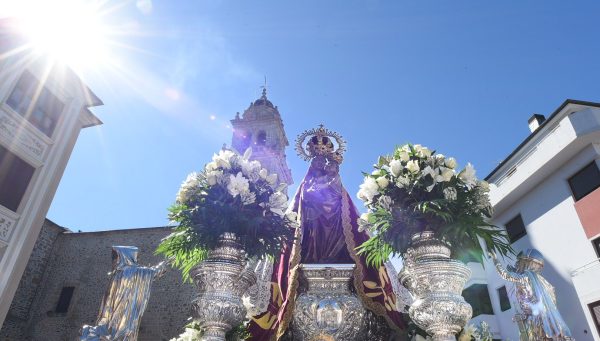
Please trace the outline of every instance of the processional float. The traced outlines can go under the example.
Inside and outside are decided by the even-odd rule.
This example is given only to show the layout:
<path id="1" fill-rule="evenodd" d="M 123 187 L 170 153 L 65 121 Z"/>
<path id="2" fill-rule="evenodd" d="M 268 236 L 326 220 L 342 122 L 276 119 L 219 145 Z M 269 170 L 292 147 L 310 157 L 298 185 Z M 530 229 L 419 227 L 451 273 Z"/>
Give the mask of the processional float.
<path id="1" fill-rule="evenodd" d="M 276 260 L 243 260 L 243 252 L 234 239 L 211 252 L 209 258 L 190 272 L 201 292 L 194 302 L 193 317 L 209 329 L 201 340 L 223 340 L 224 332 L 247 311 L 250 339 L 254 341 L 288 340 L 292 341 L 379 340 L 402 340 L 406 338 L 404 315 L 415 300 L 401 282 L 413 289 L 420 286 L 423 278 L 434 278 L 428 274 L 418 277 L 418 257 L 408 257 L 399 282 L 393 265 L 387 263 L 378 268 L 367 266 L 365 256 L 356 253 L 356 247 L 368 240 L 370 235 L 358 227 L 359 215 L 338 174 L 346 143 L 339 134 L 321 127 L 300 134 L 296 143 L 296 150 L 301 157 L 310 162 L 310 166 L 288 210 L 296 213 L 298 225 L 294 237 Z M 114 246 L 113 251 L 113 268 L 110 285 L 104 297 L 96 325 L 83 327 L 80 340 L 136 340 L 140 320 L 149 299 L 151 283 L 164 272 L 165 262 L 151 268 L 137 265 L 137 247 Z M 541 275 L 543 257 L 535 250 L 527 250 L 518 255 L 516 266 L 504 269 L 491 253 L 501 278 L 515 283 L 520 309 L 514 320 L 518 324 L 522 341 L 543 340 L 573 340 L 571 333 L 558 312 L 553 288 Z M 448 263 L 449 251 L 421 235 L 413 247 L 413 254 L 421 241 L 428 256 L 432 248 L 443 253 L 443 260 Z M 458 294 L 445 296 L 444 304 L 461 307 L 470 315 L 470 308 Z M 465 321 L 459 320 L 443 326 L 464 325 Z M 464 282 L 465 273 L 457 283 L 458 293 Z M 435 278 L 448 282 L 448 278 L 440 275 Z M 241 306 L 242 296 L 246 307 Z"/>

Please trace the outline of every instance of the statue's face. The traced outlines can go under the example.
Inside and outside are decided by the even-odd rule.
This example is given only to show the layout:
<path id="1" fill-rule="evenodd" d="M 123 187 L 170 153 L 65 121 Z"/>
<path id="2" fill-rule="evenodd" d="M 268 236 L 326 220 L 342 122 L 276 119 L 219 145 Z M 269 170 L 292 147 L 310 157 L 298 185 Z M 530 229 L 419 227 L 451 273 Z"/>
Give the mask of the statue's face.
<path id="1" fill-rule="evenodd" d="M 540 263 L 536 262 L 529 258 L 518 258 L 516 265 L 517 270 L 520 274 L 521 273 L 527 270 L 532 271 L 536 273 L 541 273 L 543 267 Z"/>

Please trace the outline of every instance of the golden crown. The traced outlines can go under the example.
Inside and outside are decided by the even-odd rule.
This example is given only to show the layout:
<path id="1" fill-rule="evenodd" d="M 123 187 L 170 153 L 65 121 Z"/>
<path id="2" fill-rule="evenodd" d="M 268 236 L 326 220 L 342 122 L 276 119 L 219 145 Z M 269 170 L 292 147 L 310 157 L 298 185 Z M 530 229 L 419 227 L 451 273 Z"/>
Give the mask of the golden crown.
<path id="1" fill-rule="evenodd" d="M 296 138 L 296 149 L 298 156 L 307 161 L 317 156 L 330 156 L 339 158 L 341 160 L 342 155 L 346 150 L 346 142 L 341 135 L 336 132 L 328 130 L 322 124 L 317 128 L 315 128 L 305 131 Z M 338 147 L 337 148 L 333 142 L 334 139 Z M 308 137 L 308 141 L 306 144 L 305 142 Z"/>

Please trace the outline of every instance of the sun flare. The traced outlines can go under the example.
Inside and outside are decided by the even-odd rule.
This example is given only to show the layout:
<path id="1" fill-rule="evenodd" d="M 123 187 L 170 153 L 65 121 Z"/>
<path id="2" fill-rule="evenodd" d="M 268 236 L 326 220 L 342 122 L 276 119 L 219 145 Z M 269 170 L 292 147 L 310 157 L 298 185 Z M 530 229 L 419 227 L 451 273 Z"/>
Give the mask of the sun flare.
<path id="1" fill-rule="evenodd" d="M 57 0 L 51 1 L 37 0 L 17 2 L 12 10 L 14 16 L 19 20 L 21 29 L 30 41 L 35 51 L 45 53 L 58 60 L 67 64 L 76 70 L 80 70 L 98 66 L 108 61 L 109 57 L 108 44 L 108 28 L 102 21 L 100 10 L 101 2 L 69 0 Z"/>

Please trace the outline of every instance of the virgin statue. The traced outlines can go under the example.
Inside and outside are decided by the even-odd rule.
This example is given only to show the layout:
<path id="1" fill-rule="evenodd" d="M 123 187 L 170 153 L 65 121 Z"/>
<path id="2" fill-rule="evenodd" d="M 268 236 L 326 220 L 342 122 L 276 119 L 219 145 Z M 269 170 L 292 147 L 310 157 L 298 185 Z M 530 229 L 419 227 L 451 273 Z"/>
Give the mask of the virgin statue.
<path id="1" fill-rule="evenodd" d="M 137 341 L 139 323 L 147 305 L 150 294 L 151 285 L 154 279 L 161 276 L 166 269 L 164 261 L 153 267 L 138 266 L 137 261 L 138 248 L 133 246 L 113 246 L 112 254 L 113 262 L 113 270 L 109 273 L 110 279 L 110 284 L 104 296 L 97 321 L 95 326 L 86 325 L 82 328 L 80 341 Z"/>
<path id="2" fill-rule="evenodd" d="M 286 332 L 292 319 L 299 286 L 299 272 L 302 264 L 354 264 L 352 288 L 366 309 L 386 322 L 389 328 L 401 334 L 406 327 L 402 314 L 405 310 L 406 301 L 399 298 L 406 293 L 397 281 L 395 271 L 390 264 L 377 268 L 367 266 L 364 256 L 356 254 L 355 248 L 369 238 L 367 233 L 359 230 L 358 223 L 359 214 L 341 180 L 339 173 L 339 167 L 343 160 L 342 156 L 345 149 L 345 142 L 337 133 L 329 131 L 322 126 L 305 132 L 297 139 L 296 148 L 300 156 L 310 162 L 310 166 L 288 210 L 294 212 L 299 226 L 296 230 L 296 238 L 283 250 L 279 259 L 275 261 L 271 271 L 266 272 L 270 277 L 266 304 L 260 309 L 254 310 L 249 329 L 252 336 L 251 340 L 279 340 Z"/>
<path id="3" fill-rule="evenodd" d="M 514 283 L 516 287 L 516 298 L 518 302 L 517 313 L 513 319 L 519 326 L 521 341 L 530 341 L 553 340 L 558 341 L 573 340 L 571 333 L 558 310 L 554 288 L 541 274 L 544 264 L 544 259 L 540 252 L 534 249 L 528 249 L 517 254 L 516 268 L 510 265 L 505 269 L 493 253 L 490 254 L 501 277 L 506 280 Z"/>

